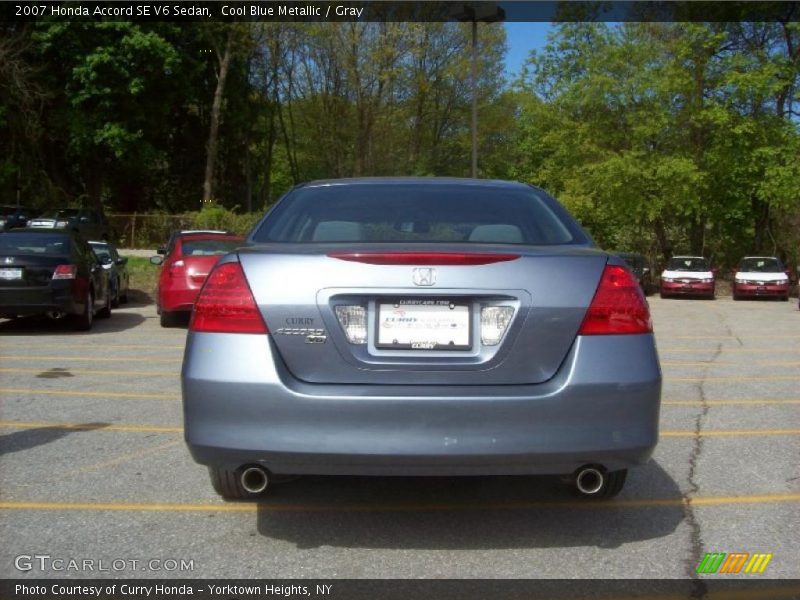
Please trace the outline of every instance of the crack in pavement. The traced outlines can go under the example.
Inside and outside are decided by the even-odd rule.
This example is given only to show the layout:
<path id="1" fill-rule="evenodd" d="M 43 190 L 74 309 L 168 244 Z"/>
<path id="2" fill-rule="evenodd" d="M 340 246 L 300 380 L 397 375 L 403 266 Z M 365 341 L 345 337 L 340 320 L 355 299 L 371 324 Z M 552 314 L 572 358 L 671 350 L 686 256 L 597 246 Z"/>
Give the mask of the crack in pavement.
<path id="1" fill-rule="evenodd" d="M 685 576 L 693 582 L 690 597 L 694 599 L 700 600 L 706 597 L 709 591 L 706 584 L 699 576 L 696 570 L 704 554 L 704 544 L 701 527 L 691 499 L 698 494 L 700 489 L 696 479 L 699 460 L 704 449 L 704 440 L 702 434 L 702 427 L 710 409 L 704 386 L 709 367 L 704 367 L 700 381 L 697 385 L 701 405 L 700 410 L 695 418 L 693 442 L 689 458 L 688 488 L 683 497 L 684 501 L 684 515 L 690 530 L 690 547 L 689 556 L 685 562 Z M 708 362 L 709 366 L 717 360 L 722 352 L 722 343 L 718 342 L 713 355 Z M 729 334 L 734 335 L 730 327 L 721 316 L 722 323 Z"/>

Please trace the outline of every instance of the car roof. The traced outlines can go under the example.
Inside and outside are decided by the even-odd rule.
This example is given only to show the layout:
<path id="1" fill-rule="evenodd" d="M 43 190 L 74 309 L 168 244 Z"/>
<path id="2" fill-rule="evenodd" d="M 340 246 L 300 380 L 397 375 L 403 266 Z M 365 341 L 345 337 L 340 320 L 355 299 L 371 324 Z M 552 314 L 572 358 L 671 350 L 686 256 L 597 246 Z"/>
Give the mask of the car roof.
<path id="1" fill-rule="evenodd" d="M 301 184 L 297 187 L 321 187 L 341 185 L 394 185 L 398 186 L 409 185 L 456 186 L 500 187 L 512 189 L 532 189 L 529 185 L 524 183 L 502 180 L 448 177 L 361 177 L 357 178 L 349 178 L 316 180 Z"/>
<path id="2" fill-rule="evenodd" d="M 7 230 L 0 230 L 0 234 L 12 234 L 16 235 L 20 234 L 27 235 L 54 235 L 54 234 L 70 236 L 71 237 L 77 237 L 74 231 L 68 227 L 60 227 L 56 228 L 18 228 Z"/>
<path id="3" fill-rule="evenodd" d="M 746 256 L 741 258 L 741 260 L 750 259 L 765 259 L 778 260 L 778 258 L 774 256 Z"/>
<path id="4" fill-rule="evenodd" d="M 688 259 L 686 258 L 693 259 L 704 259 L 705 261 L 705 257 L 699 256 L 679 255 L 678 256 L 674 256 L 671 258 L 676 259 Z"/>

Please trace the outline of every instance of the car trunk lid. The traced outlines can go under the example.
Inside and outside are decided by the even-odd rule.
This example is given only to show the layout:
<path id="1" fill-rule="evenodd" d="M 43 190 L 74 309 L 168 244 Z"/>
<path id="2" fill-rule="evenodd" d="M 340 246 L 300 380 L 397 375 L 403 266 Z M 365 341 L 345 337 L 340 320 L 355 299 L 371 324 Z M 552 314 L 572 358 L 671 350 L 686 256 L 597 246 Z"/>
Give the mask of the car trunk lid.
<path id="1" fill-rule="evenodd" d="M 353 248 L 340 244 L 269 244 L 241 250 L 239 256 L 247 279 L 271 334 L 275 350 L 290 372 L 300 380 L 315 383 L 408 384 L 442 384 L 485 385 L 542 383 L 552 377 L 567 355 L 594 294 L 608 257 L 604 252 L 581 246 L 524 247 L 504 245 L 484 245 L 476 252 L 474 244 L 448 244 L 439 246 L 436 252 L 461 256 L 465 263 L 439 258 L 429 262 L 408 256 L 408 252 L 426 253 L 429 247 L 370 244 L 369 257 L 353 258 Z M 514 312 L 498 343 L 491 345 L 482 340 L 481 315 L 490 307 Z M 366 343 L 354 344 L 349 340 L 337 307 L 362 306 L 366 327 Z M 405 258 L 373 265 L 375 253 L 391 257 L 406 252 Z M 507 257 L 477 265 L 488 255 Z M 415 320 L 411 330 L 403 319 Z"/>

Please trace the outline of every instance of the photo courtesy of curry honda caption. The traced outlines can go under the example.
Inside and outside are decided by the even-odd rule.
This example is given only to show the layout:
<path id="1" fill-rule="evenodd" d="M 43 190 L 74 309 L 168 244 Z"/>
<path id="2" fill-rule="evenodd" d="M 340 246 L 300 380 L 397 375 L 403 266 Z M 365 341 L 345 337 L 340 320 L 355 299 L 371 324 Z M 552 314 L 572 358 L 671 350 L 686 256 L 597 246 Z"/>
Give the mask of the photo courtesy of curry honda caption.
<path id="1" fill-rule="evenodd" d="M 621 491 L 629 468 L 647 462 L 657 442 L 662 377 L 648 307 L 637 281 L 621 259 L 598 249 L 566 210 L 542 190 L 520 183 L 483 180 L 430 178 L 384 178 L 320 181 L 294 187 L 253 229 L 242 248 L 221 258 L 208 277 L 193 309 L 182 368 L 185 438 L 195 461 L 208 466 L 215 491 L 227 498 L 257 498 L 280 476 L 301 474 L 430 476 L 569 474 L 580 495 L 605 499 Z"/>

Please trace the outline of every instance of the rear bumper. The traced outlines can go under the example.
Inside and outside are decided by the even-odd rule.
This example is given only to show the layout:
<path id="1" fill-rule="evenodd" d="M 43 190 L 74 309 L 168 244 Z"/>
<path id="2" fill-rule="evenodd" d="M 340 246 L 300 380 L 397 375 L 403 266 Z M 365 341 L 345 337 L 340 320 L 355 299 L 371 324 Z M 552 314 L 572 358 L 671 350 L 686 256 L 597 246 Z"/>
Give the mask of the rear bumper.
<path id="1" fill-rule="evenodd" d="M 196 462 L 235 469 L 244 464 L 258 463 L 275 473 L 314 474 L 393 475 L 566 474 L 587 463 L 599 463 L 614 471 L 647 462 L 657 442 L 661 384 L 661 375 L 652 335 L 579 337 L 555 377 L 543 384 L 499 386 L 373 385 L 327 385 L 303 383 L 289 374 L 266 336 L 189 333 L 182 376 L 186 442 Z"/>
<path id="2" fill-rule="evenodd" d="M 690 283 L 676 282 L 667 282 L 661 281 L 661 293 L 665 295 L 681 295 L 714 296 L 715 284 L 711 283 L 694 282 Z"/>
<path id="3" fill-rule="evenodd" d="M 762 286 L 755 284 L 743 284 L 735 283 L 733 286 L 733 294 L 738 296 L 757 297 L 788 297 L 789 291 L 789 284 L 773 285 L 766 285 Z"/>
<path id="4" fill-rule="evenodd" d="M 170 312 L 181 311 L 191 311 L 196 300 L 199 294 L 200 289 L 178 288 L 173 288 L 160 294 L 160 307 L 162 311 Z"/>
<path id="5" fill-rule="evenodd" d="M 77 305 L 74 299 L 71 287 L 68 284 L 56 287 L 45 287 L 6 289 L 0 289 L 0 314 L 27 316 L 52 312 L 61 312 L 67 314 L 80 314 L 83 310 L 83 304 Z"/>

